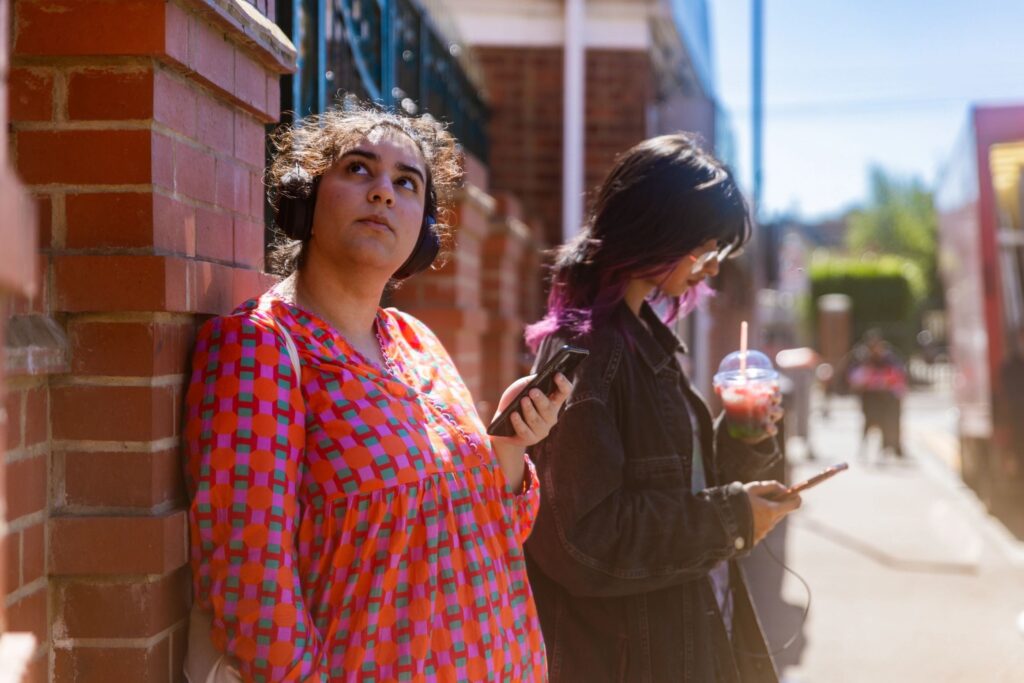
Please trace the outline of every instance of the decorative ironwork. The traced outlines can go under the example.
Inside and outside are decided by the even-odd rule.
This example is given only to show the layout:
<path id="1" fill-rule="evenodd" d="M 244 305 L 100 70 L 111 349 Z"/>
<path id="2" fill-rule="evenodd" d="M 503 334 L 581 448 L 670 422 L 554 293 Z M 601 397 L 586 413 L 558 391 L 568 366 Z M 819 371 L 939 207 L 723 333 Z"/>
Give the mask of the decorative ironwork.
<path id="1" fill-rule="evenodd" d="M 387 83 L 384 74 L 383 62 L 386 53 L 384 36 L 389 8 L 385 0 L 333 0 L 333 14 L 341 14 L 345 31 L 344 37 L 350 52 L 352 61 L 365 89 L 373 99 L 382 100 Z"/>
<path id="2" fill-rule="evenodd" d="M 450 123 L 452 132 L 467 150 L 482 159 L 486 159 L 486 108 L 478 89 L 465 68 L 461 47 L 441 30 L 419 0 L 278 0 L 278 16 L 283 28 L 291 34 L 299 52 L 299 70 L 292 79 L 291 108 L 286 100 L 283 105 L 301 115 L 323 110 L 330 103 L 350 93 L 411 114 L 429 113 L 440 120 Z"/>
<path id="3" fill-rule="evenodd" d="M 416 113 L 421 105 L 421 72 L 423 61 L 421 45 L 424 27 L 420 15 L 410 0 L 398 0 L 394 26 L 396 65 L 395 73 L 396 81 L 393 93 L 397 104 L 409 113 Z"/>

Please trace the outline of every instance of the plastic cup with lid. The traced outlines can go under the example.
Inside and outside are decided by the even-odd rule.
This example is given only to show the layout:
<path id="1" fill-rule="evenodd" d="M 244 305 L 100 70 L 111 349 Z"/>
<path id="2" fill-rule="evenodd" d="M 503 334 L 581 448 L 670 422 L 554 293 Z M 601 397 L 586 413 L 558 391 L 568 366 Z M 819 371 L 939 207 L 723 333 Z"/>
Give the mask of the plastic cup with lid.
<path id="1" fill-rule="evenodd" d="M 764 435 L 770 423 L 770 416 L 774 397 L 777 391 L 779 376 L 768 357 L 762 352 L 749 349 L 745 352 L 737 351 L 729 354 L 721 362 L 718 371 L 713 378 L 713 385 L 723 404 L 728 432 L 732 437 L 743 440 L 753 440 Z"/>

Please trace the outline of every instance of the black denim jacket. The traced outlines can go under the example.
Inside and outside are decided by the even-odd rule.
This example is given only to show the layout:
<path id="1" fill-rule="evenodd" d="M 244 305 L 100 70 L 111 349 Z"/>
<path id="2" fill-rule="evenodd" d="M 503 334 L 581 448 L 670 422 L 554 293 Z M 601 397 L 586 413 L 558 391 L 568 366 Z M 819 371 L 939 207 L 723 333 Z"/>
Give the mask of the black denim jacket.
<path id="1" fill-rule="evenodd" d="M 577 371 L 573 393 L 551 435 L 531 451 L 542 485 L 541 510 L 527 545 L 529 575 L 540 614 L 552 681 L 708 682 L 778 681 L 738 565 L 730 561 L 734 603 L 733 636 L 730 644 L 709 579 L 709 571 L 721 561 L 737 558 L 752 547 L 752 518 L 748 499 L 739 482 L 756 479 L 780 458 L 774 439 L 755 449 L 730 438 L 724 429 L 715 429 L 706 403 L 695 393 L 675 357 L 683 345 L 645 303 L 643 311 L 650 333 L 624 305 L 615 313 L 632 336 L 632 344 L 613 324 L 576 339 L 553 335 L 542 346 L 536 363 L 543 364 L 564 342 L 586 347 L 591 353 Z M 691 492 L 693 441 L 690 409 L 696 408 L 708 487 L 696 495 Z"/>

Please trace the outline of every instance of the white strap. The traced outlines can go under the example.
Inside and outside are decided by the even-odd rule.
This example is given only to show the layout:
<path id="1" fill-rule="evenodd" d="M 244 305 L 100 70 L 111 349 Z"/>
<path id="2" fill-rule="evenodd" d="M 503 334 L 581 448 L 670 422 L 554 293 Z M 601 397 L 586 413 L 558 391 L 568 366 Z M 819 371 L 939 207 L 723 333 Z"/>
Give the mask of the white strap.
<path id="1" fill-rule="evenodd" d="M 280 325 L 274 316 L 264 309 L 267 314 L 267 319 L 271 326 L 275 328 L 283 334 L 285 341 L 286 347 L 296 380 L 301 384 L 301 365 L 298 351 L 292 336 L 284 326 Z M 242 315 L 241 313 L 235 315 Z"/>
<path id="2" fill-rule="evenodd" d="M 270 319 L 277 328 L 283 333 L 288 353 L 293 369 L 297 381 L 301 383 L 301 369 L 300 360 L 297 348 L 291 335 L 288 330 L 277 324 L 276 320 L 271 317 Z"/>

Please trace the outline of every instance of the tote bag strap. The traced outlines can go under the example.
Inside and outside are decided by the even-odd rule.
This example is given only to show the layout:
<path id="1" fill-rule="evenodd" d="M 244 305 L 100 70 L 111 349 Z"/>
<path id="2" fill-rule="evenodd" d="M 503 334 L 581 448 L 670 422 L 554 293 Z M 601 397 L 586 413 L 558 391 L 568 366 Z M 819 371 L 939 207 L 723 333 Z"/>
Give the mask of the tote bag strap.
<path id="1" fill-rule="evenodd" d="M 301 386 L 301 365 L 298 350 L 291 334 L 266 308 L 261 307 L 257 309 L 265 314 L 264 320 L 283 336 L 285 341 L 286 347 L 296 380 Z"/>
<path id="2" fill-rule="evenodd" d="M 274 325 L 280 329 L 284 336 L 287 349 L 296 379 L 301 382 L 301 366 L 298 351 L 293 338 L 289 332 L 274 321 Z"/>

